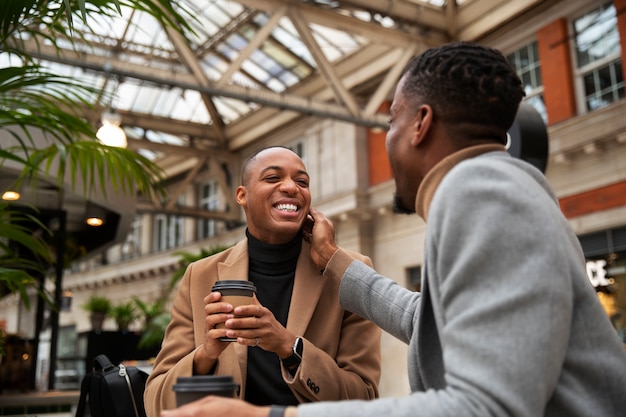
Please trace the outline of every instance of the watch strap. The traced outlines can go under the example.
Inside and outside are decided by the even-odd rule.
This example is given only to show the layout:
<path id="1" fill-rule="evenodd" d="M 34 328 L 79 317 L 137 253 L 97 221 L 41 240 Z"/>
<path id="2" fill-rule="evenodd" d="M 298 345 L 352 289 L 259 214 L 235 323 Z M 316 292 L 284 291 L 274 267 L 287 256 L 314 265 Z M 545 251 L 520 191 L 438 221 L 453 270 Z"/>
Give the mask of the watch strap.
<path id="1" fill-rule="evenodd" d="M 270 412 L 268 417 L 284 417 L 286 407 L 282 406 L 272 405 L 270 408 Z"/>

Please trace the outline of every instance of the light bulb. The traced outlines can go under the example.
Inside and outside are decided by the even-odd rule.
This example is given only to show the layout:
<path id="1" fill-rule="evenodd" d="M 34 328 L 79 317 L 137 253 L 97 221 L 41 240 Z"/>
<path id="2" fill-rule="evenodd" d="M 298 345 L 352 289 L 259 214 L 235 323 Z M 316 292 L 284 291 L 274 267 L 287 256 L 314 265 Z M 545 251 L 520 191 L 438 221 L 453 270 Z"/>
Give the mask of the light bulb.
<path id="1" fill-rule="evenodd" d="M 104 223 L 103 219 L 99 217 L 88 217 L 86 220 L 86 222 L 89 226 L 98 227 L 103 225 Z"/>
<path id="2" fill-rule="evenodd" d="M 8 190 L 2 194 L 2 199 L 8 201 L 15 201 L 20 199 L 21 197 L 20 193 L 16 191 Z"/>
<path id="3" fill-rule="evenodd" d="M 103 144 L 109 146 L 127 148 L 127 139 L 124 131 L 120 127 L 113 124 L 108 123 L 104 123 L 102 127 L 98 131 L 96 135 L 97 139 Z"/>

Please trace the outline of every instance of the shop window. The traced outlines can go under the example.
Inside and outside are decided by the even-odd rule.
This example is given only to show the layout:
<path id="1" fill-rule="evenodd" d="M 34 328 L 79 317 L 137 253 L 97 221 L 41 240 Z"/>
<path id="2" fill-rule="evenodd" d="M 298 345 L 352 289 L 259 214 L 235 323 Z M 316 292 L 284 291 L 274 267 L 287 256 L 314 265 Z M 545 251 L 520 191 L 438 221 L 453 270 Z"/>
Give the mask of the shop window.
<path id="1" fill-rule="evenodd" d="M 210 180 L 200 185 L 199 196 L 199 207 L 205 209 L 213 211 L 218 210 L 220 205 L 219 190 L 219 183 L 215 180 Z M 198 238 L 201 239 L 211 238 L 217 235 L 221 222 L 213 219 L 203 219 L 198 222 Z"/>
<path id="2" fill-rule="evenodd" d="M 626 252 L 626 227 L 620 227 L 579 236 L 579 240 L 583 249 L 586 258 L 593 258 L 619 252 Z"/>
<path id="3" fill-rule="evenodd" d="M 287 146 L 285 146 L 295 152 L 302 160 L 306 167 L 306 158 L 305 147 L 304 142 L 300 141 L 299 141 Z"/>
<path id="4" fill-rule="evenodd" d="M 183 217 L 179 216 L 160 214 L 154 215 L 153 224 L 153 249 L 155 252 L 174 248 L 180 246 L 184 243 L 183 222 Z M 181 197 L 179 203 L 183 202 Z"/>
<path id="5" fill-rule="evenodd" d="M 535 41 L 520 48 L 507 56 L 507 60 L 516 70 L 518 75 L 522 81 L 526 96 L 524 100 L 534 108 L 541 116 L 546 124 L 548 123 L 547 114 L 543 93 L 543 86 L 541 72 L 541 67 L 538 50 L 537 42 Z"/>
<path id="6" fill-rule="evenodd" d="M 141 214 L 137 214 L 134 219 L 131 225 L 131 229 L 124 242 L 121 247 L 122 257 L 123 260 L 132 259 L 138 257 L 141 253 L 141 243 L 142 223 L 143 219 Z"/>
<path id="7" fill-rule="evenodd" d="M 626 228 L 625 226 L 584 235 L 579 237 L 586 258 L 587 274 L 592 284 L 595 288 L 599 299 L 604 309 L 622 340 L 626 343 Z"/>
<path id="8" fill-rule="evenodd" d="M 621 51 L 615 5 L 610 2 L 574 20 L 573 25 L 576 62 L 576 75 L 581 97 L 580 112 L 592 111 L 606 106 L 625 97 L 621 57 Z"/>
<path id="9" fill-rule="evenodd" d="M 76 327 L 72 325 L 60 327 L 58 336 L 57 367 L 55 374 L 55 388 L 61 390 L 76 390 L 80 389 L 80 382 L 86 371 L 84 360 L 79 354 Z"/>

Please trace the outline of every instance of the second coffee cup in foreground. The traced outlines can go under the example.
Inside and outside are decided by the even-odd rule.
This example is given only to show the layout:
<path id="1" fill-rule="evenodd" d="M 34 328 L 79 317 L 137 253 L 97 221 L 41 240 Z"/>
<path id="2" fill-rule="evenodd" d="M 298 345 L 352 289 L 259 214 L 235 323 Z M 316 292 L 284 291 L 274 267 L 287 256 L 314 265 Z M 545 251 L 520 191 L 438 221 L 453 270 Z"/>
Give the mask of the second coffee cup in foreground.
<path id="1" fill-rule="evenodd" d="M 176 384 L 171 388 L 175 391 L 176 397 L 176 403 L 177 407 L 195 401 L 208 395 L 216 395 L 226 397 L 235 397 L 237 392 L 238 386 L 233 380 L 232 376 L 199 375 L 188 377 L 178 377 Z"/>
<path id="2" fill-rule="evenodd" d="M 229 303 L 234 307 L 252 304 L 252 298 L 256 292 L 256 288 L 252 282 L 244 280 L 220 280 L 215 283 L 212 289 L 212 292 L 220 292 L 222 296 L 221 301 Z M 220 341 L 236 341 L 236 338 L 232 338 L 222 337 Z M 224 323 L 220 323 L 215 327 L 220 328 L 224 328 Z"/>

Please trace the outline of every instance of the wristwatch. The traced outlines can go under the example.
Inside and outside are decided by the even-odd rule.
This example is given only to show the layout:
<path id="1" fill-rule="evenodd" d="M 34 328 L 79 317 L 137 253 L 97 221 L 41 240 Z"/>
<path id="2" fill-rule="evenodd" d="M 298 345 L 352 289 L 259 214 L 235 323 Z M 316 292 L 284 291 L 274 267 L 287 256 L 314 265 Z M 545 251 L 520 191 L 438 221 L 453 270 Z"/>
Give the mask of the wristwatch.
<path id="1" fill-rule="evenodd" d="M 292 355 L 288 357 L 281 360 L 284 366 L 289 369 L 295 368 L 300 365 L 302 360 L 303 346 L 303 341 L 301 337 L 297 337 L 294 343 L 292 350 L 293 351 Z"/>

